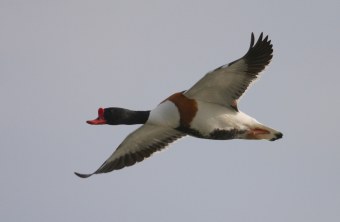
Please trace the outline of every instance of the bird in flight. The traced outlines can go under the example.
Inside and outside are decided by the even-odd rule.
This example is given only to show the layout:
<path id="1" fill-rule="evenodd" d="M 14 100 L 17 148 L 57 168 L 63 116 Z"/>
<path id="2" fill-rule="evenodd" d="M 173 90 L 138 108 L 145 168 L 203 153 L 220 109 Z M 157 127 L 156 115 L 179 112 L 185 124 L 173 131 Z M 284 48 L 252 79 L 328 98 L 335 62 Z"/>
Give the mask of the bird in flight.
<path id="1" fill-rule="evenodd" d="M 86 178 L 94 174 L 106 173 L 114 170 L 118 170 L 142 161 L 155 152 L 164 149 L 167 145 L 180 138 L 188 135 L 199 138 L 215 140 L 246 139 L 258 140 L 262 139 L 272 141 L 282 138 L 283 134 L 276 130 L 262 124 L 255 119 L 242 112 L 238 108 L 237 103 L 239 99 L 249 86 L 258 76 L 271 61 L 273 51 L 271 41 L 261 33 L 255 44 L 254 34 L 252 32 L 250 45 L 249 49 L 243 57 L 230 63 L 217 68 L 213 71 L 209 72 L 188 90 L 176 93 L 168 97 L 152 110 L 144 111 L 135 111 L 117 107 L 103 108 L 98 108 L 98 118 L 86 122 L 93 125 L 109 124 L 110 125 L 121 125 L 144 124 L 138 128 L 126 137 L 113 153 L 95 172 L 88 174 L 75 173 L 78 177 Z"/>

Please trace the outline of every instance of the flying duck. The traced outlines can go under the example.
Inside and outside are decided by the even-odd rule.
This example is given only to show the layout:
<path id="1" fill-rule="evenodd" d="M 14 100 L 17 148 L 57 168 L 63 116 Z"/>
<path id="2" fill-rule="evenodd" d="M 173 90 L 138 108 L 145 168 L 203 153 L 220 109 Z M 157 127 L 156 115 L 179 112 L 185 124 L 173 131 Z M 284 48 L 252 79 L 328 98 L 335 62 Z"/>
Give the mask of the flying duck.
<path id="1" fill-rule="evenodd" d="M 172 95 L 163 101 L 151 111 L 134 111 L 122 108 L 115 107 L 105 108 L 99 108 L 98 113 L 98 118 L 87 121 L 88 124 L 99 125 L 103 124 L 116 125 L 124 124 L 128 125 L 135 124 L 144 124 L 127 136 L 124 140 L 107 160 L 92 174 L 85 174 L 75 173 L 78 177 L 86 178 L 94 174 L 106 173 L 126 167 L 142 161 L 153 153 L 163 149 L 172 142 L 187 135 L 199 138 L 217 140 L 242 139 L 247 139 L 258 140 L 262 139 L 272 141 L 282 138 L 283 134 L 278 131 L 266 126 L 239 110 L 237 104 L 240 97 L 250 85 L 271 61 L 273 51 L 271 42 L 266 35 L 265 39 L 262 32 L 255 45 L 254 35 L 252 32 L 249 50 L 242 58 L 220 67 L 208 73 L 188 90 L 176 93 Z"/>

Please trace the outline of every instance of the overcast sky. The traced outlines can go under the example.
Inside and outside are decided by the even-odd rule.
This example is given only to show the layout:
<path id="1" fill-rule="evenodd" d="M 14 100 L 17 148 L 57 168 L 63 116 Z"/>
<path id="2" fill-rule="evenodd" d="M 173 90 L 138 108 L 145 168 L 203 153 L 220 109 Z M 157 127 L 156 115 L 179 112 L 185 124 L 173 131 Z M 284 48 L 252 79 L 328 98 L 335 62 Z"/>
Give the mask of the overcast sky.
<path id="1" fill-rule="evenodd" d="M 126 221 L 169 222 L 180 221 L 299 222 L 340 221 L 340 144 L 339 140 L 340 106 L 339 91 L 340 1 L 212 1 L 132 1 L 128 0 L 112 1 L 26 1 L 0 0 L 0 215 L 1 221 L 83 221 Z M 83 179 L 76 177 L 73 172 L 90 173 L 97 169 L 121 142 L 136 126 L 93 126 L 86 124 L 86 120 L 95 118 L 99 107 L 116 106 L 139 110 L 151 109 L 171 94 L 189 88 L 207 72 L 244 55 L 249 46 L 251 31 L 257 36 L 263 31 L 273 42 L 274 56 L 270 65 L 239 103 L 239 109 L 260 121 L 283 132 L 284 138 L 275 142 L 234 140 L 230 141 L 203 140 L 187 137 L 176 142 L 167 149 L 132 167 Z"/>

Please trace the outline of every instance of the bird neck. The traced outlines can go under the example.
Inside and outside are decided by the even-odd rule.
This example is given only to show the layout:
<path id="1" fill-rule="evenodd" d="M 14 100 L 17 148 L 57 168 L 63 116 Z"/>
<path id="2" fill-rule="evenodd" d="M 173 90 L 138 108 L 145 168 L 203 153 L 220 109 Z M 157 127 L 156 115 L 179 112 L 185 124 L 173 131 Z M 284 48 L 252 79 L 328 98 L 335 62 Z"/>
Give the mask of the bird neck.
<path id="1" fill-rule="evenodd" d="M 134 111 L 130 110 L 128 111 L 127 112 L 124 120 L 124 124 L 128 125 L 139 124 L 144 124 L 148 120 L 150 113 L 150 111 Z"/>

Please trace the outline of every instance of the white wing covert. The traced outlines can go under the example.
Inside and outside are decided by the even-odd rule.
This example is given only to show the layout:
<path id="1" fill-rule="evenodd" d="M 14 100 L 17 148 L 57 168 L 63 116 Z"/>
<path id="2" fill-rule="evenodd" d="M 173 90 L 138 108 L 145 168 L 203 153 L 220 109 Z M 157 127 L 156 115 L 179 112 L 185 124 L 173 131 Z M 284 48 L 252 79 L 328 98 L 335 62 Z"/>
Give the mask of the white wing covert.
<path id="1" fill-rule="evenodd" d="M 263 32 L 259 37 L 258 41 L 255 43 L 254 35 L 252 32 L 250 46 L 248 52 L 241 58 L 226 65 L 224 65 L 208 73 L 193 86 L 189 90 L 184 93 L 188 98 L 190 98 L 206 102 L 214 103 L 226 106 L 230 106 L 237 110 L 236 102 L 246 90 L 251 82 L 255 80 L 260 72 L 264 70 L 265 66 L 269 64 L 272 58 L 273 51 L 271 42 L 267 35 L 263 40 Z"/>

